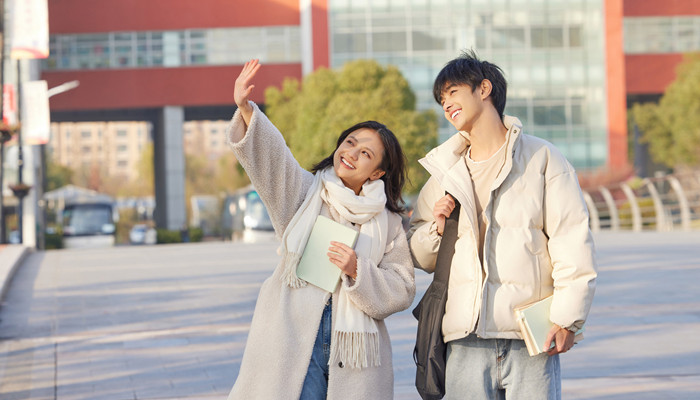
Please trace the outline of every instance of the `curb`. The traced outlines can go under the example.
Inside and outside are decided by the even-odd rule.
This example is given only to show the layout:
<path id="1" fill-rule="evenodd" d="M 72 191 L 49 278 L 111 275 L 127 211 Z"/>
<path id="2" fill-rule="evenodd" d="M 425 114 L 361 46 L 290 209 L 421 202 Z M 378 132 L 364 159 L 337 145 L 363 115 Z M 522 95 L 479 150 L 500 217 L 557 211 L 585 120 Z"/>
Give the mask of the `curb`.
<path id="1" fill-rule="evenodd" d="M 9 288 L 9 285 L 15 273 L 22 262 L 29 252 L 29 248 L 21 245 L 5 245 L 0 247 L 0 303 L 4 300 L 6 293 Z"/>

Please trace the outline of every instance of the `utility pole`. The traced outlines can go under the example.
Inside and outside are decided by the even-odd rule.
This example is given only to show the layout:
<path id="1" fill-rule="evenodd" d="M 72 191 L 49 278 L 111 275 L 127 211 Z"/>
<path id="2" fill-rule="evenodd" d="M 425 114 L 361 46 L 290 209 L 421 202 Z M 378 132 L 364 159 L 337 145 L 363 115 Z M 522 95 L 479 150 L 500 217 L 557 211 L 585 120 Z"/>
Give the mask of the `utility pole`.
<path id="1" fill-rule="evenodd" d="M 9 186 L 18 200 L 17 211 L 19 244 L 24 243 L 23 236 L 23 200 L 26 196 L 31 188 L 32 187 L 23 183 L 23 173 L 24 163 L 22 145 L 22 128 L 17 129 L 17 139 L 18 159 L 17 168 L 18 166 L 17 184 Z M 21 75 L 21 60 L 17 60 L 17 91 L 20 98 L 22 94 L 21 85 L 22 78 Z M 16 114 L 21 115 L 21 111 L 20 107 L 21 101 L 19 101 Z"/>
<path id="2" fill-rule="evenodd" d="M 4 154 L 5 144 L 11 137 L 11 132 L 8 126 L 4 122 L 4 78 L 5 48 L 4 43 L 5 39 L 4 30 L 4 19 L 5 15 L 4 0 L 0 0 L 0 91 L 3 93 L 0 96 L 0 244 L 6 243 L 6 231 L 4 208 L 4 195 L 3 191 L 4 181 Z"/>

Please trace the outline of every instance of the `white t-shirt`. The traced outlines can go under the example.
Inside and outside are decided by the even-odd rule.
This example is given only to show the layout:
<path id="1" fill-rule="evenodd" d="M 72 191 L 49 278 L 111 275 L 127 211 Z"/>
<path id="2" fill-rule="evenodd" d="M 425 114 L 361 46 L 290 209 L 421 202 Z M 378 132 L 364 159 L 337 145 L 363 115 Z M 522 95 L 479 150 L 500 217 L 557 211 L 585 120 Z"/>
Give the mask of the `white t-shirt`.
<path id="1" fill-rule="evenodd" d="M 486 220 L 483 214 L 483 210 L 490 200 L 491 188 L 505 161 L 505 149 L 507 141 L 504 141 L 503 145 L 488 159 L 483 161 L 473 161 L 470 156 L 471 152 L 470 147 L 465 158 L 472 182 L 475 198 L 477 216 L 479 228 L 479 256 L 483 269 L 483 252 L 486 224 Z"/>

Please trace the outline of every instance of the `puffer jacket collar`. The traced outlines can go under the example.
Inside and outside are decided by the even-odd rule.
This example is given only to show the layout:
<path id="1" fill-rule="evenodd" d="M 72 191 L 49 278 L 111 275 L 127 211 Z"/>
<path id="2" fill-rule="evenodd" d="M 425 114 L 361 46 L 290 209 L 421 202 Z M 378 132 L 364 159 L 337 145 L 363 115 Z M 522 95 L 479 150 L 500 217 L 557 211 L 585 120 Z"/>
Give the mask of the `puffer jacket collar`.
<path id="1" fill-rule="evenodd" d="M 504 118 L 504 124 L 508 130 L 506 137 L 507 144 L 506 145 L 506 159 L 501 170 L 494 181 L 491 189 L 492 191 L 498 188 L 503 182 L 511 171 L 513 163 L 513 159 L 516 149 L 516 145 L 519 141 L 522 130 L 522 123 L 518 118 L 506 115 Z"/>
<path id="2" fill-rule="evenodd" d="M 433 149 L 423 158 L 418 161 L 440 184 L 442 188 L 456 198 L 462 206 L 461 208 L 460 221 L 464 221 L 462 216 L 466 216 L 475 236 L 478 237 L 476 212 L 474 194 L 472 187 L 470 175 L 463 157 L 470 144 L 467 132 L 458 132 L 441 145 Z"/>
<path id="3" fill-rule="evenodd" d="M 445 190 L 453 195 L 463 205 L 462 210 L 472 210 L 466 213 L 474 230 L 477 226 L 476 221 L 474 193 L 472 187 L 470 175 L 464 159 L 466 152 L 470 145 L 469 132 L 459 131 L 442 144 L 433 149 L 423 158 L 418 161 L 440 184 Z M 502 168 L 495 180 L 491 189 L 494 190 L 502 184 L 512 168 L 514 152 L 522 130 L 522 123 L 518 118 L 505 115 L 504 124 L 508 130 L 506 137 L 506 159 Z"/>

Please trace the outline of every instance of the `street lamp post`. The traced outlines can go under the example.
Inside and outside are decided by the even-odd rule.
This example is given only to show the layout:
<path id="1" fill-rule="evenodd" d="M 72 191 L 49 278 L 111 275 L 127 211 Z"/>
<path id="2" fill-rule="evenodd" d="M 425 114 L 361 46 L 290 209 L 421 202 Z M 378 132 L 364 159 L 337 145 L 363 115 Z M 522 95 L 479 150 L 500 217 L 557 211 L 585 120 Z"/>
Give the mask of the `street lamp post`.
<path id="1" fill-rule="evenodd" d="M 19 244 L 23 244 L 23 200 L 26 196 L 31 188 L 31 185 L 26 185 L 23 181 L 23 174 L 24 162 L 22 146 L 22 128 L 20 127 L 17 131 L 17 147 L 18 151 L 17 174 L 17 183 L 9 186 L 15 196 L 18 200 L 17 211 Z M 21 97 L 21 60 L 17 60 L 17 92 Z M 17 111 L 18 115 L 21 115 L 21 100 L 18 104 Z"/>
<path id="2" fill-rule="evenodd" d="M 40 213 L 40 220 L 38 224 L 39 230 L 37 237 L 37 246 L 39 250 L 44 250 L 46 245 L 45 241 L 46 219 L 46 204 L 43 198 L 46 188 L 46 175 L 47 171 L 46 160 L 46 144 L 39 144 L 40 170 L 41 177 L 36 181 L 37 183 L 36 187 Z M 76 88 L 79 86 L 79 81 L 73 80 L 51 88 L 47 90 L 47 98 L 63 93 Z"/>
<path id="3" fill-rule="evenodd" d="M 8 126 L 4 124 L 4 63 L 5 59 L 4 48 L 4 0 L 0 0 L 0 91 L 3 95 L 0 95 L 0 244 L 6 243 L 4 204 L 4 195 L 3 191 L 4 181 L 4 153 L 5 143 L 11 138 L 11 132 Z"/>

